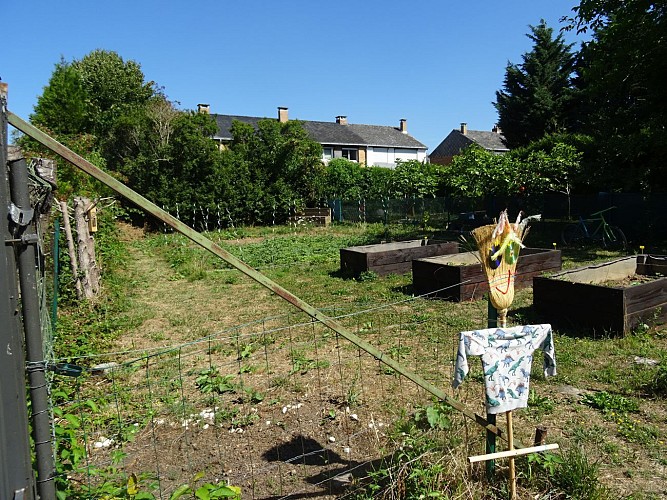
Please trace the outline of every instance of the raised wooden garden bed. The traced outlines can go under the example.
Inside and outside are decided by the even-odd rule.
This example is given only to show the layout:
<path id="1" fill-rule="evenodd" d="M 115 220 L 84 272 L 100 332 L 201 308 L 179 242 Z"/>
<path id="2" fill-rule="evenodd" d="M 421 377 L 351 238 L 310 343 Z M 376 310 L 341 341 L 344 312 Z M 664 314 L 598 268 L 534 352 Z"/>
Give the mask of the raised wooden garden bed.
<path id="1" fill-rule="evenodd" d="M 456 255 L 441 256 L 421 259 L 413 261 L 413 289 L 415 294 L 452 300 L 461 301 L 479 299 L 489 291 L 488 281 L 479 261 L 477 252 L 467 252 Z M 561 252 L 557 250 L 530 248 L 521 249 L 516 271 L 515 284 L 515 290 L 531 286 L 533 278 L 545 272 L 559 271 L 562 267 Z"/>
<path id="2" fill-rule="evenodd" d="M 380 275 L 408 273 L 411 269 L 413 260 L 420 258 L 446 254 L 459 253 L 459 244 L 455 242 L 422 239 L 351 247 L 340 250 L 340 264 L 342 273 L 351 274 L 357 276 L 364 272 L 370 271 Z"/>
<path id="3" fill-rule="evenodd" d="M 558 273 L 549 277 L 542 277 L 534 279 L 534 306 L 541 318 L 555 325 L 586 328 L 601 334 L 625 335 L 640 323 L 646 321 L 661 322 L 667 320 L 667 277 L 667 256 L 638 255 Z"/>

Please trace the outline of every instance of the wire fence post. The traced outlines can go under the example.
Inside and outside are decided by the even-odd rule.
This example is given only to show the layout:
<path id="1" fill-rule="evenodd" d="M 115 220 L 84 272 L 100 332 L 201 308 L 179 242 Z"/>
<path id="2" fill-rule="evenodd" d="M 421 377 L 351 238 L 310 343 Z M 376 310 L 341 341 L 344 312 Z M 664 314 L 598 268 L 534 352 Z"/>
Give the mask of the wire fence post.
<path id="1" fill-rule="evenodd" d="M 31 205 L 27 164 L 20 152 L 8 160 L 9 169 L 10 191 L 12 200 L 10 214 L 16 251 L 18 257 L 21 298 L 21 305 L 25 335 L 26 362 L 30 393 L 32 429 L 36 459 L 37 479 L 37 491 L 41 500 L 55 500 L 55 468 L 51 430 L 48 385 L 46 379 L 47 366 L 43 344 L 36 267 L 37 257 L 38 235 L 35 229 L 37 213 Z"/>
<path id="2" fill-rule="evenodd" d="M 25 372 L 25 362 L 20 325 L 16 265 L 13 247 L 7 243 L 13 239 L 7 211 L 5 211 L 1 228 L 4 241 L 0 249 L 0 322 L 3 326 L 0 330 L 0 437 L 0 498 L 22 499 L 31 500 L 36 498 L 35 486 L 31 463 L 28 427 Z M 0 206 L 7 210 L 10 203 L 7 163 L 7 123 L 6 108 L 7 84 L 0 81 L 0 164 L 2 168 L 0 178 Z"/>

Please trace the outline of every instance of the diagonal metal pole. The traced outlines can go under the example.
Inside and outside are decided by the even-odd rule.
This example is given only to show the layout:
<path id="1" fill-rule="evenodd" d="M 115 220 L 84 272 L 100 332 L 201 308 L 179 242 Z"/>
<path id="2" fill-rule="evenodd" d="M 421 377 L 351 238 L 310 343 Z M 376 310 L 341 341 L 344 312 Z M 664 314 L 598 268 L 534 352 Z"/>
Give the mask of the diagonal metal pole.
<path id="1" fill-rule="evenodd" d="M 175 229 L 202 247 L 225 261 L 243 273 L 332 330 L 408 379 L 412 381 L 494 434 L 505 439 L 505 432 L 468 408 L 464 404 L 449 396 L 445 392 L 404 367 L 347 329 L 334 319 L 329 317 L 245 263 L 221 247 L 120 182 L 40 130 L 14 114 L 8 111 L 8 122 L 13 126 L 107 186 L 139 207 Z"/>

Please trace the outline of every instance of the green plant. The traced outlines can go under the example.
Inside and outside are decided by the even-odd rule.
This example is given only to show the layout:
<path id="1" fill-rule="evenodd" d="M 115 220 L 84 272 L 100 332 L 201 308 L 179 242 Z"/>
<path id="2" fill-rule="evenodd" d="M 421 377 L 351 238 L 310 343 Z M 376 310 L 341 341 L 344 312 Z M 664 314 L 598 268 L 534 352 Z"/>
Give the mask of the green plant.
<path id="1" fill-rule="evenodd" d="M 208 369 L 202 370 L 199 375 L 195 380 L 196 385 L 202 393 L 218 393 L 216 394 L 232 393 L 236 392 L 236 386 L 230 382 L 235 379 L 234 375 L 220 375 L 218 369 L 214 367 Z"/>
<path id="2" fill-rule="evenodd" d="M 586 394 L 582 400 L 583 405 L 584 404 L 600 410 L 604 413 L 617 412 L 635 412 L 639 410 L 639 406 L 636 401 L 620 395 L 609 393 L 605 391 L 601 391 L 590 394 Z"/>
<path id="3" fill-rule="evenodd" d="M 289 375 L 296 373 L 306 374 L 310 369 L 321 369 L 326 368 L 331 364 L 325 360 L 316 360 L 306 356 L 303 351 L 295 350 L 290 353 L 292 368 Z"/>
<path id="4" fill-rule="evenodd" d="M 372 282 L 377 280 L 379 276 L 376 272 L 372 271 L 362 271 L 356 279 L 357 281 L 362 282 Z"/>
<path id="5" fill-rule="evenodd" d="M 193 498 L 201 500 L 210 500 L 226 498 L 230 498 L 234 500 L 241 500 L 241 488 L 229 485 L 217 485 L 210 483 L 204 483 L 197 487 L 197 483 L 204 477 L 204 473 L 198 472 L 189 484 L 183 484 L 174 491 L 170 497 L 170 500 L 177 500 L 185 495 L 189 495 Z"/>
<path id="6" fill-rule="evenodd" d="M 666 397 L 667 395 L 667 358 L 663 358 L 657 366 L 656 369 L 655 374 L 650 382 L 644 386 L 644 389 L 657 396 Z"/>
<path id="7" fill-rule="evenodd" d="M 597 462 L 590 462 L 582 449 L 576 447 L 562 454 L 561 462 L 556 462 L 556 466 L 553 469 L 553 473 L 549 475 L 552 484 L 565 494 L 569 498 L 577 500 L 599 500 L 610 498 L 610 491 L 599 482 L 599 466 Z"/>
<path id="8" fill-rule="evenodd" d="M 552 413 L 556 405 L 553 399 L 552 399 L 547 396 L 541 396 L 537 394 L 534 390 L 531 390 L 529 394 L 528 403 L 528 410 L 533 414 L 538 416 L 541 415 Z"/>
<path id="9" fill-rule="evenodd" d="M 445 403 L 442 402 L 424 407 L 417 407 L 414 414 L 414 421 L 420 428 L 425 429 L 447 430 L 451 427 L 452 423 L 451 419 L 452 407 Z"/>

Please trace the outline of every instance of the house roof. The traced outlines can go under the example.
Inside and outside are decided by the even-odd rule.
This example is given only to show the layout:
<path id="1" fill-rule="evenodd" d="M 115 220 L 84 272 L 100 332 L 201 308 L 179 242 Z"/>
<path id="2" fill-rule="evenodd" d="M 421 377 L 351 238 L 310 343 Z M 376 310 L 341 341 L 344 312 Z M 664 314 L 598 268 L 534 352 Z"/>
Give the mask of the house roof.
<path id="1" fill-rule="evenodd" d="M 322 144 L 331 145 L 344 145 L 390 147 L 398 148 L 427 149 L 426 146 L 408 134 L 403 133 L 396 127 L 372 125 L 350 124 L 344 125 L 333 122 L 326 122 L 298 120 L 312 139 Z M 214 138 L 223 141 L 232 141 L 231 126 L 234 120 L 249 124 L 256 128 L 259 121 L 272 118 L 226 115 L 213 114 L 211 116 L 216 120 L 218 131 Z"/>
<path id="2" fill-rule="evenodd" d="M 432 158 L 451 157 L 457 155 L 466 147 L 473 143 L 475 143 L 487 150 L 498 153 L 510 151 L 504 143 L 504 136 L 500 133 L 489 131 L 482 131 L 468 130 L 465 135 L 458 129 L 453 129 L 450 133 L 433 151 L 429 156 Z"/>

